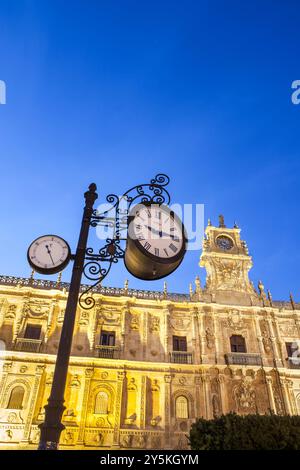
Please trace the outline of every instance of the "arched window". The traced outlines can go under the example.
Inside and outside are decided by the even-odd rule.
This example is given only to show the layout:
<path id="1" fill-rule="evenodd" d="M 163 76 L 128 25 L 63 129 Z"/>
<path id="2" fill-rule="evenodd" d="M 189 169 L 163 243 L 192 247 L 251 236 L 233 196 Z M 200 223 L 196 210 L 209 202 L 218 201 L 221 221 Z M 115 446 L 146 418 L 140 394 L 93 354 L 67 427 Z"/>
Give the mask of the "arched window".
<path id="1" fill-rule="evenodd" d="M 178 396 L 176 400 L 176 418 L 186 419 L 189 417 L 188 408 L 188 401 L 186 397 L 184 396 Z"/>
<path id="2" fill-rule="evenodd" d="M 17 386 L 12 389 L 7 407 L 9 409 L 22 409 L 23 407 L 23 402 L 25 391 L 23 387 L 21 386 Z"/>
<path id="3" fill-rule="evenodd" d="M 230 338 L 231 352 L 246 353 L 246 347 L 245 338 L 241 335 L 232 335 Z"/>
<path id="4" fill-rule="evenodd" d="M 103 391 L 101 391 L 96 395 L 95 402 L 94 413 L 97 414 L 108 414 L 108 406 L 109 398 L 107 393 Z"/>

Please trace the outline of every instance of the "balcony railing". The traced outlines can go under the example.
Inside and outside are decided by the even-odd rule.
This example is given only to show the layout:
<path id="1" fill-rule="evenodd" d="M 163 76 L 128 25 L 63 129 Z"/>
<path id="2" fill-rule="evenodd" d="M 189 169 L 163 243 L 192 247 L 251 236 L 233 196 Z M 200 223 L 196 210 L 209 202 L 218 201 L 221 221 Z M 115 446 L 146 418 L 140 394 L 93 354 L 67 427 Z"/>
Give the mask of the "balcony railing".
<path id="1" fill-rule="evenodd" d="M 114 359 L 119 359 L 120 357 L 120 349 L 116 346 L 106 346 L 98 345 L 97 347 L 96 345 L 97 355 L 99 358 Z"/>
<path id="2" fill-rule="evenodd" d="M 175 351 L 170 353 L 170 361 L 171 363 L 188 364 L 193 364 L 193 354 L 191 353 L 180 351 Z"/>
<path id="3" fill-rule="evenodd" d="M 16 344 L 15 346 L 15 350 L 19 351 L 30 352 L 39 352 L 42 341 L 42 340 L 23 338 L 17 338 Z"/>
<path id="4" fill-rule="evenodd" d="M 262 365 L 262 362 L 261 357 L 259 354 L 237 353 L 227 353 L 229 354 L 225 354 L 225 359 L 227 364 L 230 365 L 258 365 L 258 366 Z"/>
<path id="5" fill-rule="evenodd" d="M 295 369 L 300 369 L 300 357 L 290 357 L 288 358 L 289 366 L 290 368 Z"/>

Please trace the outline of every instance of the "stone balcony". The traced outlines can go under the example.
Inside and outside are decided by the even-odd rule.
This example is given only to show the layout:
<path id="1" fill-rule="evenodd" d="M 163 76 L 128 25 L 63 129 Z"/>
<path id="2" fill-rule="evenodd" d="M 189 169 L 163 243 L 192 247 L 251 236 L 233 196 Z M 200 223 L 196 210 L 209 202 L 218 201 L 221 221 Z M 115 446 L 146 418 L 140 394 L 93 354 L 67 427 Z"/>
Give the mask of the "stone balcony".
<path id="1" fill-rule="evenodd" d="M 21 338 L 17 338 L 14 349 L 18 351 L 29 352 L 39 352 L 42 341 L 42 340 L 35 339 Z"/>
<path id="2" fill-rule="evenodd" d="M 116 346 L 109 346 L 97 345 L 96 348 L 96 356 L 100 358 L 111 359 L 120 359 L 120 348 Z"/>
<path id="3" fill-rule="evenodd" d="M 188 364 L 193 364 L 193 354 L 191 353 L 186 352 L 182 351 L 174 351 L 170 353 L 170 361 L 171 363 Z"/>
<path id="4" fill-rule="evenodd" d="M 226 364 L 231 365 L 254 365 L 261 366 L 262 364 L 262 360 L 260 355 L 258 354 L 244 353 L 227 353 L 226 355 L 225 353 L 225 358 Z"/>

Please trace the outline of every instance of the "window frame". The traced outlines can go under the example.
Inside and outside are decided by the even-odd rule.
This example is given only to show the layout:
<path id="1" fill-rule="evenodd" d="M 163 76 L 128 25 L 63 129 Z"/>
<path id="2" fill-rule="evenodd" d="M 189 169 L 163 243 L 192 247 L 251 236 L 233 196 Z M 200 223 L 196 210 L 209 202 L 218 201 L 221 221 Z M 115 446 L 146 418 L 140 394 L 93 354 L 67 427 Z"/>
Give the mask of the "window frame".
<path id="1" fill-rule="evenodd" d="M 187 352 L 187 338 L 188 337 L 184 336 L 173 335 L 173 352 Z M 176 346 L 176 341 L 178 347 L 174 347 Z"/>
<path id="2" fill-rule="evenodd" d="M 242 335 L 237 335 L 235 334 L 230 336 L 230 347 L 231 353 L 241 353 L 239 354 L 247 353 L 247 349 L 245 337 Z M 233 338 L 237 339 L 238 341 L 233 342 Z"/>

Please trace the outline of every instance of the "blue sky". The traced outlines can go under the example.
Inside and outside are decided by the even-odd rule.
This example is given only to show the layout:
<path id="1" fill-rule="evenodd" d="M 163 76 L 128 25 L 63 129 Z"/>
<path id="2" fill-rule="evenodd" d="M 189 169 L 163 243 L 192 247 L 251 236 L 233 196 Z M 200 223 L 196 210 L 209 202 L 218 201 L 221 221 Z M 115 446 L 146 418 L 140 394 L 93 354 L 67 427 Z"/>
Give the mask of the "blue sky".
<path id="1" fill-rule="evenodd" d="M 0 105 L 1 205 L 0 255 L 2 274 L 26 276 L 31 273 L 25 257 L 30 241 L 43 233 L 56 233 L 64 237 L 75 249 L 82 212 L 83 192 L 91 181 L 97 182 L 100 203 L 109 192 L 121 193 L 134 184 L 147 181 L 158 172 L 167 172 L 171 178 L 170 190 L 173 202 L 205 204 L 205 217 L 217 223 L 218 214 L 223 213 L 229 227 L 237 220 L 254 261 L 251 277 L 255 283 L 261 279 L 277 300 L 287 298 L 291 290 L 298 301 L 300 256 L 298 248 L 300 224 L 298 205 L 300 194 L 299 131 L 300 107 L 291 103 L 291 82 L 300 78 L 298 1 L 256 1 L 114 1 L 0 0 L 0 41 L 1 47 L 0 78 L 7 84 L 7 105 Z M 198 267 L 200 252 L 189 252 L 179 269 L 167 279 L 169 291 L 188 292 L 188 284 L 203 270 Z M 161 289 L 163 282 L 145 283 L 128 276 L 122 262 L 115 266 L 106 284 L 121 286 L 127 277 L 131 287 Z M 69 269 L 63 273 L 63 280 L 69 280 Z"/>

